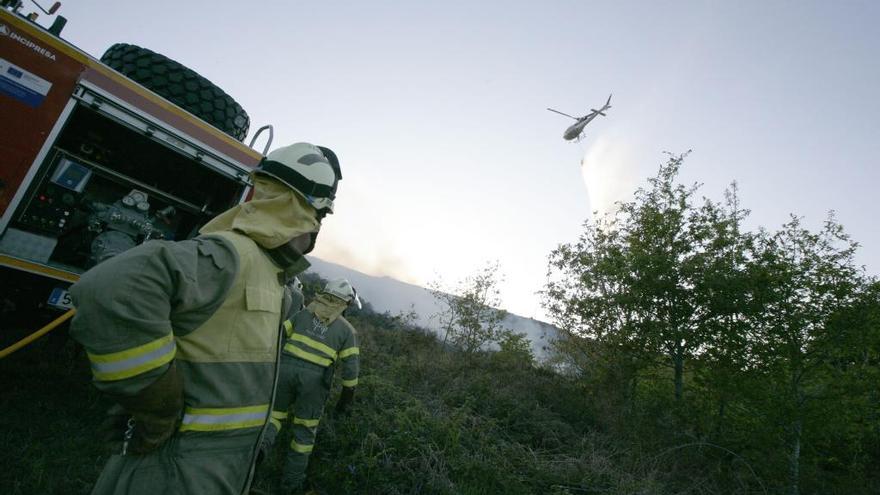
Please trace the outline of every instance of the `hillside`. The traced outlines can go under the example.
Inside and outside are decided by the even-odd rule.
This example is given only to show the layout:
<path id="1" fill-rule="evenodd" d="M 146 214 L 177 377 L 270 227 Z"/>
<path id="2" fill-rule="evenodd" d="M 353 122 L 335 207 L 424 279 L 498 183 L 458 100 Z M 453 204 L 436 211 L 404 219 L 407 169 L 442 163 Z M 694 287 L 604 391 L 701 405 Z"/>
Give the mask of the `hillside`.
<path id="1" fill-rule="evenodd" d="M 393 315 L 414 311 L 418 318 L 415 322 L 420 326 L 436 331 L 438 327 L 437 319 L 432 317 L 439 309 L 433 296 L 423 287 L 403 282 L 387 276 L 383 277 L 371 276 L 344 266 L 309 256 L 312 266 L 309 271 L 317 274 L 325 279 L 345 278 L 351 281 L 363 299 L 370 303 L 377 312 L 387 312 Z M 546 356 L 545 347 L 548 341 L 554 339 L 557 333 L 554 326 L 544 322 L 512 313 L 508 313 L 501 325 L 518 333 L 524 333 L 531 342 L 534 354 L 539 358 Z"/>
<path id="2" fill-rule="evenodd" d="M 693 435 L 673 432 L 676 415 L 660 403 L 634 412 L 600 384 L 577 381 L 531 365 L 520 356 L 501 352 L 466 355 L 445 349 L 430 331 L 401 325 L 381 314 L 361 314 L 350 318 L 359 331 L 363 366 L 355 407 L 349 415 L 335 418 L 331 411 L 339 391 L 337 383 L 321 423 L 309 473 L 315 494 L 636 494 L 767 494 L 780 487 L 767 480 L 766 466 Z M 45 340 L 0 362 L 0 380 L 5 385 L 0 404 L 0 489 L 7 494 L 88 494 L 107 456 L 98 431 L 109 402 L 93 389 L 85 355 L 70 340 L 63 346 Z M 281 461 L 290 430 L 286 428 L 273 456 L 259 469 L 254 487 L 273 495 Z M 876 493 L 878 480 L 871 477 L 866 485 L 838 481 L 839 491 L 807 491 L 803 493 Z"/>
<path id="3" fill-rule="evenodd" d="M 550 493 L 578 493 L 588 485 L 605 490 L 618 490 L 624 486 L 651 487 L 651 476 L 636 480 L 622 463 L 612 462 L 613 451 L 600 452 L 606 440 L 595 431 L 586 397 L 577 393 L 577 385 L 549 372 L 541 371 L 501 355 L 481 355 L 470 358 L 444 351 L 434 336 L 419 329 L 393 327 L 382 316 L 351 318 L 361 333 L 361 353 L 364 365 L 355 412 L 345 417 L 328 417 L 321 425 L 310 476 L 318 493 L 419 494 L 503 493 L 508 494 Z M 272 480 L 279 476 L 283 452 L 277 450 L 268 470 L 262 472 L 256 486 L 272 492 Z M 326 407 L 332 409 L 337 389 Z"/>
<path id="4" fill-rule="evenodd" d="M 482 354 L 469 358 L 442 350 L 434 335 L 421 329 L 393 327 L 390 320 L 378 314 L 352 318 L 362 337 L 363 370 L 355 408 L 349 416 L 338 418 L 328 413 L 321 424 L 310 473 L 316 493 L 329 494 L 585 493 L 588 486 L 602 493 L 657 493 L 660 486 L 653 468 L 632 465 L 623 448 L 596 429 L 588 397 L 580 393 L 577 385 L 552 373 L 532 368 L 512 356 Z M 0 362 L 0 379 L 4 384 L 0 407 L 0 462 L 6 467 L 0 474 L 0 488 L 6 494 L 88 494 L 107 456 L 98 431 L 109 402 L 92 388 L 85 356 L 70 340 L 61 349 L 45 340 Z M 273 494 L 283 450 L 280 446 L 259 472 L 255 486 Z M 326 408 L 331 411 L 338 387 Z"/>

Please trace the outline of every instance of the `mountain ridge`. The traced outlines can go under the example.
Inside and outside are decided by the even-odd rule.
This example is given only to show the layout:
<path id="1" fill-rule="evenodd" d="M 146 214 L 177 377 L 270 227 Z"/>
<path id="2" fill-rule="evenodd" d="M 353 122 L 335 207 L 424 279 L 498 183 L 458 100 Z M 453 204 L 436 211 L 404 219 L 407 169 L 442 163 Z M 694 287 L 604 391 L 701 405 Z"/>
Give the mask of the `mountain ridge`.
<path id="1" fill-rule="evenodd" d="M 386 275 L 378 276 L 370 275 L 334 262 L 327 261 L 313 256 L 308 256 L 311 266 L 308 271 L 326 279 L 339 278 L 347 278 L 357 290 L 362 299 L 370 303 L 376 312 L 388 312 L 393 315 L 414 311 L 417 317 L 415 324 L 431 330 L 440 335 L 440 326 L 435 316 L 441 309 L 433 296 L 426 288 L 399 280 Z M 518 333 L 524 333 L 531 343 L 534 354 L 538 359 L 547 355 L 546 345 L 558 334 L 558 329 L 549 323 L 509 312 L 502 322 L 503 326 Z"/>

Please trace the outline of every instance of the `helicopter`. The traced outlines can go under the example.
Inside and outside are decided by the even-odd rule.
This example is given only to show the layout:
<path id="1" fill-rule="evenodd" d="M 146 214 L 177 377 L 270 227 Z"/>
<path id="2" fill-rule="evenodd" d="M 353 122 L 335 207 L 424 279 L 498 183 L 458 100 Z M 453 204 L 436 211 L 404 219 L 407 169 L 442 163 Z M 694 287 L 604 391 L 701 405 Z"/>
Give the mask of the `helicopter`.
<path id="1" fill-rule="evenodd" d="M 574 140 L 579 141 L 582 137 L 585 126 L 588 124 L 598 115 L 606 116 L 605 111 L 611 108 L 610 102 L 612 95 L 610 94 L 605 104 L 598 110 L 591 108 L 591 113 L 579 118 L 567 114 L 551 108 L 547 108 L 547 110 L 575 119 L 577 122 L 566 129 L 563 135 L 564 139 L 569 141 Z"/>

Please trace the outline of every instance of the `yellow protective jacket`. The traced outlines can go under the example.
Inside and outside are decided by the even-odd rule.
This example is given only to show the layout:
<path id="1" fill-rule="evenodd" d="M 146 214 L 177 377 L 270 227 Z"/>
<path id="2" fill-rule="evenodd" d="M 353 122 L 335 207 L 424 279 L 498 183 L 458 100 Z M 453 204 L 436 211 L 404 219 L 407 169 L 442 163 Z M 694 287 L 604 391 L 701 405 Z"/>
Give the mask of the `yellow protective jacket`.
<path id="1" fill-rule="evenodd" d="M 283 290 L 285 276 L 304 270 L 309 264 L 300 255 L 275 256 L 288 239 L 317 228 L 314 212 L 301 196 L 273 181 L 257 177 L 254 199 L 221 215 L 202 229 L 202 237 L 182 242 L 152 241 L 116 256 L 90 270 L 70 289 L 77 309 L 70 334 L 86 348 L 97 388 L 112 394 L 133 396 L 164 374 L 172 360 L 183 379 L 185 409 L 181 412 L 179 432 L 157 451 L 143 456 L 112 456 L 92 493 L 204 493 L 235 494 L 247 492 L 255 454 L 271 410 L 278 364 Z"/>
<path id="2" fill-rule="evenodd" d="M 357 333 L 354 328 L 342 315 L 347 306 L 346 302 L 330 294 L 321 293 L 307 307 L 284 322 L 287 339 L 283 347 L 284 356 L 291 356 L 326 368 L 337 364 L 341 370 L 342 386 L 352 388 L 358 385 L 359 369 L 359 351 Z"/>

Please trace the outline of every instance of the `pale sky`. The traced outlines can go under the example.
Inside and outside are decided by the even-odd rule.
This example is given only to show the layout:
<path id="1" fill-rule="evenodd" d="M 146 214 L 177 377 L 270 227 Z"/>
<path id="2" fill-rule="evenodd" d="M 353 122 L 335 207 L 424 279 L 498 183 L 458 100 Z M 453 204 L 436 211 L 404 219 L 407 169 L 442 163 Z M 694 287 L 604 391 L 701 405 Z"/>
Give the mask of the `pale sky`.
<path id="1" fill-rule="evenodd" d="M 275 146 L 306 140 L 334 148 L 344 167 L 335 214 L 326 220 L 315 256 L 375 275 L 386 275 L 423 285 L 439 276 L 451 282 L 496 259 L 507 277 L 501 288 L 505 308 L 527 317 L 543 317 L 536 292 L 544 285 L 548 254 L 560 243 L 575 241 L 592 211 L 628 198 L 663 161 L 662 151 L 695 150 L 685 164 L 683 180 L 704 182 L 703 194 L 720 200 L 725 185 L 738 180 L 744 207 L 752 209 L 752 226 L 779 227 L 791 212 L 805 216 L 808 225 L 818 228 L 830 208 L 862 247 L 857 260 L 875 274 L 880 270 L 880 234 L 874 225 L 879 212 L 874 195 L 880 181 L 880 97 L 880 1 L 621 2 L 557 1 L 337 1 L 309 2 L 153 1 L 149 2 L 65 0 L 59 13 L 70 20 L 62 36 L 98 58 L 114 42 L 128 42 L 152 49 L 193 68 L 232 95 L 249 112 L 253 130 L 269 122 L 275 126 Z M 561 140 L 570 119 L 545 111 L 547 106 L 578 116 L 603 103 L 613 91 L 612 110 L 589 125 L 587 138 L 575 145 Z"/>

